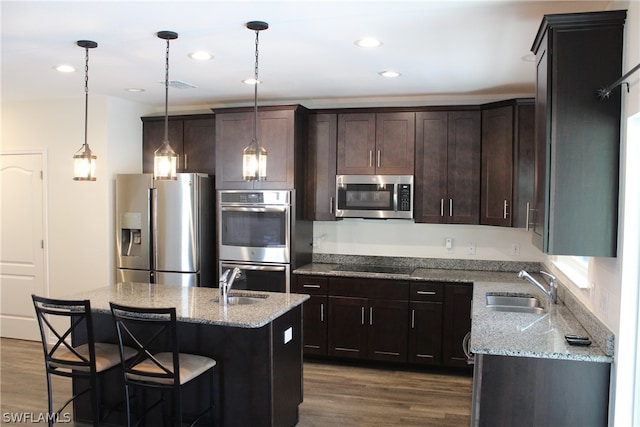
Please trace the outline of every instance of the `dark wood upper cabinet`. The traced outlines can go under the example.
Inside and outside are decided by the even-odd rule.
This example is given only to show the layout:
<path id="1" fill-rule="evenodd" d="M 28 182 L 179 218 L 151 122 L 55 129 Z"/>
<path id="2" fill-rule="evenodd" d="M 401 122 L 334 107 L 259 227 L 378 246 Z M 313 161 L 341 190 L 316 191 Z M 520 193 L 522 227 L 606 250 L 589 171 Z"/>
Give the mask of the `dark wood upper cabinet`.
<path id="1" fill-rule="evenodd" d="M 617 80 L 622 74 L 623 34 L 626 11 L 597 12 L 553 15 L 544 16 L 531 50 L 536 54 L 536 159 L 533 243 L 548 254 L 605 257 L 615 257 L 617 252 L 618 189 L 621 111 L 620 88 L 614 89 L 608 99 L 599 99 L 597 91 Z"/>
<path id="2" fill-rule="evenodd" d="M 353 174 L 357 175 L 368 174 L 413 175 L 414 171 L 415 123 L 415 112 L 400 112 L 372 113 L 347 113 L 338 115 L 337 174 Z"/>
<path id="3" fill-rule="evenodd" d="M 215 122 L 212 114 L 203 114 L 200 115 L 170 116 L 168 122 L 168 135 L 171 146 L 179 156 L 177 172 L 193 172 L 215 174 Z M 143 173 L 153 173 L 154 161 L 154 153 L 160 146 L 164 140 L 164 117 L 157 117 L 142 117 L 143 127 Z"/>
<path id="4" fill-rule="evenodd" d="M 519 99 L 484 105 L 482 112 L 482 139 L 481 200 L 480 223 L 484 225 L 526 227 L 527 219 L 527 212 L 533 201 L 533 171 L 534 99 Z"/>
<path id="5" fill-rule="evenodd" d="M 478 111 L 430 111 L 416 113 L 416 168 L 415 181 L 416 185 L 414 207 L 416 222 L 437 223 L 479 224 L 480 200 L 481 128 L 481 115 Z"/>
<path id="6" fill-rule="evenodd" d="M 268 151 L 267 164 L 267 180 L 251 182 L 242 180 L 242 150 L 252 141 L 254 128 L 254 108 L 238 108 L 214 110 L 216 125 L 216 189 L 293 189 L 303 184 L 307 117 L 305 108 L 297 105 L 292 106 L 260 107 L 258 111 L 258 137 L 260 144 Z"/>
<path id="7" fill-rule="evenodd" d="M 312 220 L 336 220 L 335 212 L 336 188 L 337 113 L 319 113 L 309 115 L 307 164 L 305 182 L 305 193 L 307 197 L 305 201 L 305 219 Z"/>

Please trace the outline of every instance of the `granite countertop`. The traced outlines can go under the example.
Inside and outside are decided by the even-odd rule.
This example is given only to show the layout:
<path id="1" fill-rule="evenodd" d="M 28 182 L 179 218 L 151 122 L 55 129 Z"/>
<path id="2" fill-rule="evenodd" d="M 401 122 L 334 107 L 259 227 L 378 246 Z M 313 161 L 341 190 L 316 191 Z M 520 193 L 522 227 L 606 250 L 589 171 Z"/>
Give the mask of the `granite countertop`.
<path id="1" fill-rule="evenodd" d="M 547 297 L 535 287 L 520 283 L 504 283 L 476 281 L 474 285 L 470 347 L 471 353 L 482 354 L 572 360 L 611 363 L 614 357 L 606 355 L 593 338 L 590 346 L 571 346 L 565 341 L 564 334 L 571 334 L 585 336 L 589 335 L 564 304 L 550 304 Z M 540 314 L 489 311 L 486 307 L 486 292 L 514 293 L 527 294 L 537 297 L 547 312 Z"/>
<path id="2" fill-rule="evenodd" d="M 303 266 L 293 271 L 294 274 L 303 275 L 312 275 L 336 277 L 358 277 L 412 281 L 433 281 L 456 282 L 471 283 L 478 281 L 513 282 L 518 274 L 513 272 L 492 271 L 458 270 L 430 268 L 415 268 L 411 274 L 371 273 L 366 272 L 340 271 L 335 270 L 342 264 L 312 263 Z"/>
<path id="3" fill-rule="evenodd" d="M 555 305 L 549 306 L 547 297 L 535 287 L 517 279 L 517 273 L 512 271 L 435 268 L 430 268 L 413 264 L 409 260 L 408 267 L 417 267 L 409 274 L 373 273 L 335 270 L 342 264 L 317 262 L 305 265 L 292 272 L 298 275 L 312 275 L 334 277 L 354 277 L 388 279 L 403 281 L 432 281 L 473 283 L 474 291 L 473 298 L 470 348 L 473 353 L 526 357 L 576 360 L 611 363 L 613 359 L 613 334 L 595 322 L 584 308 L 570 299 L 573 312 L 561 301 Z M 547 310 L 544 314 L 534 314 L 507 312 L 496 312 L 487 310 L 485 296 L 487 292 L 521 293 L 536 296 Z M 564 338 L 564 334 L 586 335 L 591 337 L 592 344 L 588 347 L 570 346 Z M 393 265 L 403 265 L 402 259 L 395 259 Z M 365 260 L 366 264 L 375 265 L 379 259 L 375 258 L 372 263 Z M 588 334 L 581 321 L 594 333 Z M 562 291 L 561 295 L 570 298 L 570 293 Z M 579 313 L 580 322 L 576 318 L 575 313 Z"/>
<path id="4" fill-rule="evenodd" d="M 310 296 L 302 294 L 244 291 L 231 291 L 230 296 L 258 296 L 263 297 L 264 301 L 248 305 L 230 305 L 225 307 L 217 302 L 219 288 L 187 287 L 127 282 L 88 291 L 81 292 L 68 296 L 69 299 L 90 299 L 92 311 L 104 313 L 110 313 L 109 301 L 125 305 L 143 307 L 176 307 L 177 321 L 246 328 L 260 328 L 307 300 Z"/>

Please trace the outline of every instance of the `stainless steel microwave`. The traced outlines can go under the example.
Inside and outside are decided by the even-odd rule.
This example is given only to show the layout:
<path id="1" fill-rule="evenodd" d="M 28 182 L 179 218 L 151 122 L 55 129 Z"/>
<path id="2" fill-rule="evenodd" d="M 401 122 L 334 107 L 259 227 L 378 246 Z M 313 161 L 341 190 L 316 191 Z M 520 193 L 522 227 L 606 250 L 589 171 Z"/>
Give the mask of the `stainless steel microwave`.
<path id="1" fill-rule="evenodd" d="M 409 175 L 337 175 L 336 180 L 336 217 L 394 219 L 413 219 L 413 176 Z"/>

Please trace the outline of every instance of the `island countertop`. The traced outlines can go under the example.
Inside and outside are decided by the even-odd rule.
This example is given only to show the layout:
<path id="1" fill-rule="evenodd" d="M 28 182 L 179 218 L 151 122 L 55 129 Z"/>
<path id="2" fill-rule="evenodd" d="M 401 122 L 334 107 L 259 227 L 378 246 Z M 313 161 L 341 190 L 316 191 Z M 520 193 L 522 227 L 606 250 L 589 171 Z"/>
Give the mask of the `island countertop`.
<path id="1" fill-rule="evenodd" d="M 186 287 L 156 284 L 125 282 L 101 288 L 80 292 L 69 296 L 70 299 L 90 299 L 92 311 L 110 313 L 110 302 L 124 305 L 142 307 L 176 307 L 177 321 L 244 328 L 260 328 L 307 300 L 310 296 L 302 294 L 244 291 L 231 291 L 230 296 L 254 296 L 263 297 L 262 301 L 248 305 L 230 305 L 225 307 L 217 302 L 219 288 L 192 287 Z"/>

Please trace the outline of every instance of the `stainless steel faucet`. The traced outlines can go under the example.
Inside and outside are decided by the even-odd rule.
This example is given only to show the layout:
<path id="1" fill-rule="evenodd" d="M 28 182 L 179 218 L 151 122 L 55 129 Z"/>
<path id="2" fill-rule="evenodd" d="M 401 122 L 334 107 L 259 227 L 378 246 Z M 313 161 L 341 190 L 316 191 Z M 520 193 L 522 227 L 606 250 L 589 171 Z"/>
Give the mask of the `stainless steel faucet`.
<path id="1" fill-rule="evenodd" d="M 228 304 L 229 292 L 235 280 L 240 274 L 240 270 L 237 266 L 232 270 L 227 269 L 223 273 L 219 279 L 219 302 L 225 306 Z"/>
<path id="2" fill-rule="evenodd" d="M 556 277 L 550 273 L 543 271 L 539 273 L 549 278 L 549 291 L 546 290 L 544 286 L 535 279 L 525 270 L 521 270 L 518 274 L 518 278 L 526 280 L 541 290 L 544 294 L 548 296 L 550 302 L 556 305 L 557 301 L 557 290 Z"/>

